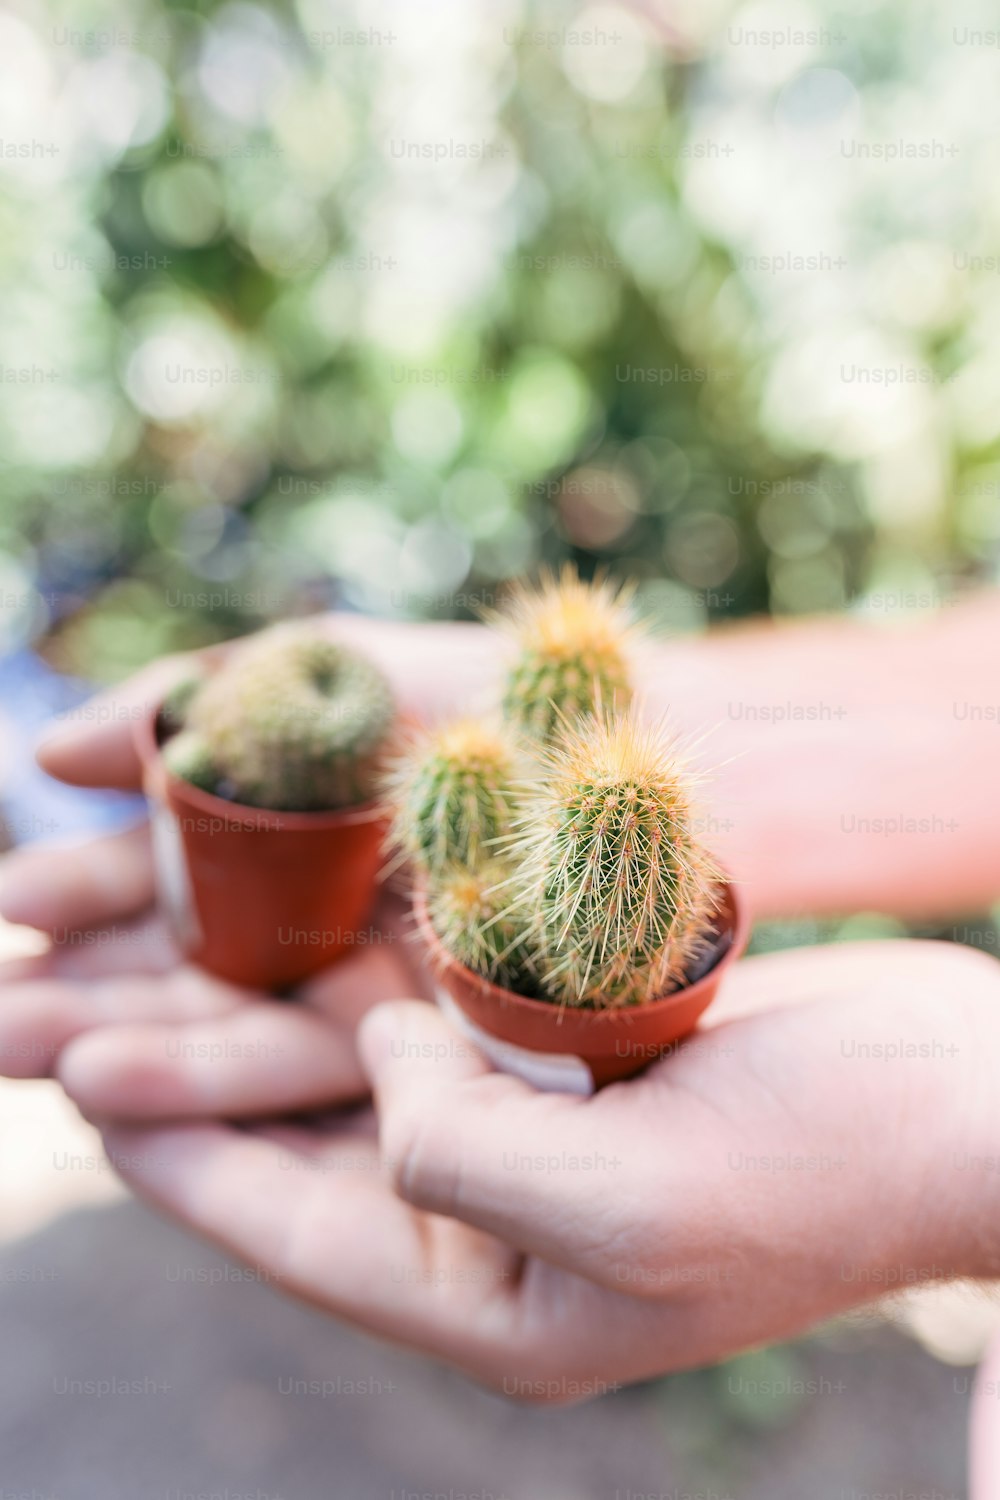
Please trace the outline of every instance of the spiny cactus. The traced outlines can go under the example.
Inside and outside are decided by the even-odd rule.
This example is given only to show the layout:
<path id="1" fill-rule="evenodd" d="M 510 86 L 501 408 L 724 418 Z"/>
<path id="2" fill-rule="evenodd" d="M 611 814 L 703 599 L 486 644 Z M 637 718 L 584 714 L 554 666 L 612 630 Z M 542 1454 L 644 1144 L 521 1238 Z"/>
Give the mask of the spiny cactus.
<path id="1" fill-rule="evenodd" d="M 471 868 L 490 857 L 495 840 L 510 833 L 513 796 L 511 788 L 515 754 L 504 733 L 486 721 L 471 718 L 453 722 L 421 736 L 391 771 L 387 779 L 387 794 L 394 810 L 394 837 L 401 848 L 421 869 L 432 874 L 461 865 Z"/>
<path id="2" fill-rule="evenodd" d="M 502 708 L 511 725 L 536 740 L 549 743 L 561 730 L 561 726 L 599 707 L 624 709 L 632 696 L 627 654 L 632 634 L 629 591 L 606 580 L 585 583 L 569 565 L 559 575 L 545 574 L 538 588 L 517 590 L 506 611 L 491 617 L 516 641 L 517 655 L 505 683 Z"/>
<path id="3" fill-rule="evenodd" d="M 506 681 L 502 707 L 516 735 L 512 744 L 489 723 L 466 719 L 425 736 L 394 770 L 388 784 L 396 840 L 421 870 L 431 925 L 450 954 L 467 967 L 518 993 L 576 1006 L 605 1007 L 636 1005 L 658 998 L 689 979 L 700 957 L 709 953 L 722 876 L 694 836 L 691 780 L 675 748 L 660 731 L 644 727 L 629 706 L 629 594 L 608 581 L 586 584 L 569 568 L 558 578 L 548 575 L 536 591 L 521 590 L 505 615 L 492 617 L 516 637 L 519 652 Z"/>
<path id="4" fill-rule="evenodd" d="M 537 982 L 530 942 L 523 916 L 516 910 L 508 867 L 501 861 L 489 861 L 474 870 L 458 864 L 438 873 L 429 890 L 428 907 L 432 926 L 449 953 L 468 968 L 502 986 L 523 995 L 532 995 Z"/>
<path id="5" fill-rule="evenodd" d="M 335 810 L 369 801 L 377 788 L 394 711 L 390 690 L 380 672 L 368 660 L 310 631 L 297 630 L 258 638 L 239 649 L 218 671 L 208 675 L 182 703 L 184 730 L 164 745 L 164 761 L 175 774 L 202 787 L 214 769 L 217 783 L 209 789 L 240 804 L 289 811 Z"/>
<path id="6" fill-rule="evenodd" d="M 718 900 L 719 871 L 694 836 L 691 800 L 692 782 L 673 746 L 659 730 L 641 725 L 633 713 L 620 718 L 595 716 L 570 729 L 548 753 L 537 788 L 522 817 L 514 849 L 519 897 L 531 915 L 532 930 L 541 954 L 543 990 L 554 998 L 572 1005 L 610 1006 L 636 1004 L 659 997 L 682 982 L 707 941 Z"/>

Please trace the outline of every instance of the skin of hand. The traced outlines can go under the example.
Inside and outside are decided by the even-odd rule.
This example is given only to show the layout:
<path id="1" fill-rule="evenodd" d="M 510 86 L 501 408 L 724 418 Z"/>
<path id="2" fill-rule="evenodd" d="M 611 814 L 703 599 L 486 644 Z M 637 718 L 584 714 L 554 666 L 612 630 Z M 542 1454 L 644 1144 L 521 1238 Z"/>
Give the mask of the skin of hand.
<path id="1" fill-rule="evenodd" d="M 427 1004 L 403 1000 L 376 1007 L 361 1022 L 360 1047 L 376 1107 L 340 1113 L 325 1129 L 197 1123 L 107 1129 L 106 1145 L 114 1165 L 136 1191 L 296 1294 L 379 1335 L 439 1357 L 513 1398 L 558 1405 L 606 1392 L 625 1382 L 704 1363 L 797 1331 L 904 1285 L 955 1276 L 994 1276 L 1000 1262 L 995 1148 L 997 1113 L 991 1058 L 1000 1025 L 1000 965 L 973 950 L 935 943 L 889 942 L 793 951 L 751 959 L 738 966 L 703 1030 L 637 1079 L 610 1086 L 591 1099 L 543 1094 L 498 1073 Z"/>

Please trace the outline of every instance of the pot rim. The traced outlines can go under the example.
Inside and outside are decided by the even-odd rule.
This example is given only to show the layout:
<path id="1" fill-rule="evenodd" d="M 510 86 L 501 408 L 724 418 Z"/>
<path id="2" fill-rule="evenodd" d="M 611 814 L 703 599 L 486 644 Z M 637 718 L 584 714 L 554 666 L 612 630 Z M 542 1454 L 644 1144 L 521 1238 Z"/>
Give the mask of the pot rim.
<path id="1" fill-rule="evenodd" d="M 429 951 L 434 972 L 443 979 L 449 971 L 463 976 L 463 982 L 500 1006 L 537 1016 L 557 1026 L 567 1023 L 571 1026 L 631 1026 L 641 1017 L 661 1017 L 698 997 L 703 990 L 717 986 L 723 970 L 741 956 L 748 941 L 751 923 L 749 909 L 736 883 L 725 873 L 719 887 L 727 893 L 732 919 L 728 929 L 730 941 L 706 972 L 696 980 L 654 1000 L 633 1006 L 594 1008 L 526 997 L 496 984 L 462 964 L 447 950 L 431 923 L 423 882 L 413 888 L 413 906 L 420 934 Z"/>
<path id="2" fill-rule="evenodd" d="M 133 726 L 133 742 L 145 772 L 159 777 L 174 799 L 184 801 L 196 811 L 211 817 L 222 818 L 237 827 L 251 827 L 273 832 L 314 830 L 383 819 L 386 809 L 374 799 L 354 807 L 331 810 L 291 811 L 235 802 L 204 791 L 172 773 L 165 763 L 157 733 L 163 701 L 161 696 Z"/>

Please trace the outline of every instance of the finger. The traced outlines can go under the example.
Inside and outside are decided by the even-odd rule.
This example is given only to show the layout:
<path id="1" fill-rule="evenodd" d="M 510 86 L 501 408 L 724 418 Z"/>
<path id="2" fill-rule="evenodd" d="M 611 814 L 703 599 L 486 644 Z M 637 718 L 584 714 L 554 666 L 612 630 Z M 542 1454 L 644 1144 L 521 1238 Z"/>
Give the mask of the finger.
<path id="1" fill-rule="evenodd" d="M 285 1287 L 366 1328 L 483 1373 L 517 1357 L 524 1330 L 516 1314 L 516 1291 L 511 1253 L 462 1227 L 422 1219 L 392 1193 L 384 1180 L 376 1150 L 352 1138 L 332 1147 L 319 1162 L 313 1153 L 302 1157 L 281 1143 L 219 1124 L 142 1130 L 110 1129 L 104 1137 L 111 1162 L 131 1188 L 249 1263 L 265 1269 Z"/>
<path id="2" fill-rule="evenodd" d="M 174 941 L 165 923 L 155 916 L 139 922 L 67 932 L 64 939 L 48 943 L 42 951 L 0 962 L 0 994 L 14 986 L 53 980 L 76 981 L 81 983 L 124 975 L 136 977 L 165 974 L 178 967 L 180 961 Z M 41 944 L 47 941 L 38 934 Z"/>
<path id="3" fill-rule="evenodd" d="M 343 958 L 303 985 L 298 992 L 302 1000 L 312 1008 L 353 1031 L 364 1014 L 375 1005 L 413 992 L 414 974 L 407 946 L 381 921 L 370 933 L 374 945 Z"/>
<path id="4" fill-rule="evenodd" d="M 145 1019 L 125 1016 L 123 1025 L 103 1030 L 79 1026 L 88 1033 L 70 1046 L 60 1065 L 60 1075 L 79 1104 L 88 1113 L 147 1119 L 160 1116 L 202 1116 L 212 1111 L 234 1117 L 339 1105 L 367 1094 L 367 1083 L 357 1058 L 354 1035 L 357 1019 L 373 1004 L 398 995 L 406 986 L 408 971 L 402 943 L 393 948 L 369 948 L 336 965 L 301 990 L 305 1004 L 255 1002 L 216 1026 L 191 1028 L 178 1038 L 170 1012 L 152 1018 L 164 1025 L 127 1024 Z M 95 939 L 93 944 L 72 943 L 43 958 L 20 962 L 23 980 L 51 978 L 60 968 L 76 974 L 120 964 L 152 963 L 156 948 L 140 950 L 127 941 L 128 931 L 115 929 L 71 935 Z M 160 930 L 160 955 L 166 964 L 176 964 L 176 956 L 165 933 Z"/>
<path id="5" fill-rule="evenodd" d="M 142 769 L 133 739 L 134 728 L 162 699 L 170 687 L 185 678 L 199 658 L 198 653 L 170 656 L 150 665 L 125 682 L 99 694 L 61 716 L 48 731 L 36 750 L 38 763 L 49 775 L 73 785 L 131 790 L 142 789 Z"/>
<path id="6" fill-rule="evenodd" d="M 357 1055 L 355 1040 L 357 1020 L 373 1005 L 395 997 L 404 989 L 408 972 L 402 949 L 373 948 L 343 960 L 301 988 L 302 1004 L 256 1002 L 218 1024 L 188 1028 L 181 1040 L 169 1026 L 126 1026 L 81 1037 L 61 1060 L 60 1078 L 79 1105 L 88 1112 L 121 1118 L 196 1117 L 215 1112 L 232 1118 L 337 1106 L 368 1096 L 368 1084 Z"/>
<path id="7" fill-rule="evenodd" d="M 351 1026 L 340 1026 L 298 1004 L 259 1000 L 179 1028 L 168 1016 L 86 1033 L 70 1044 L 59 1059 L 58 1076 L 69 1094 L 87 1114 L 124 1119 L 185 1118 L 262 1116 L 346 1103 L 367 1095 L 367 1082 L 357 1057 Z"/>
<path id="8" fill-rule="evenodd" d="M 955 955 L 955 946 L 913 942 L 909 939 L 882 939 L 875 944 L 870 941 L 828 943 L 820 947 L 799 947 L 747 957 L 734 967 L 699 1025 L 699 1032 L 734 1021 L 808 1003 L 840 1003 L 848 991 L 857 991 L 859 975 L 870 970 L 872 957 L 878 957 L 879 991 L 886 999 L 890 988 L 902 997 L 926 977 L 928 962 L 936 962 L 938 953 Z"/>
<path id="9" fill-rule="evenodd" d="M 402 710 L 432 719 L 483 692 L 498 668 L 498 649 L 492 635 L 480 626 L 446 623 L 417 626 L 367 620 L 344 615 L 318 620 L 337 638 L 369 654 L 386 672 Z M 177 655 L 158 661 L 126 681 L 65 714 L 44 738 L 37 751 L 39 763 L 49 774 L 70 784 L 135 790 L 141 787 L 141 768 L 133 743 L 132 728 L 196 662 L 222 658 L 229 647 L 226 643 L 203 652 Z M 439 663 L 446 658 L 450 669 L 443 673 Z"/>
<path id="10" fill-rule="evenodd" d="M 414 1002 L 400 1002 L 374 1009 L 361 1024 L 357 1043 L 375 1094 L 383 1155 L 391 1165 L 396 1192 L 415 1207 L 461 1220 L 502 1239 L 521 1250 L 596 1279 L 611 1279 L 614 1267 L 607 1243 L 613 1229 L 632 1209 L 629 1164 L 618 1157 L 610 1138 L 597 1129 L 601 1103 L 569 1095 L 539 1093 L 518 1079 L 492 1072 L 478 1050 L 452 1030 L 434 1007 Z"/>
<path id="11" fill-rule="evenodd" d="M 178 968 L 181 961 L 172 933 L 164 920 L 153 916 L 135 923 L 87 929 L 69 933 L 53 945 L 48 956 L 53 977 L 85 981 L 112 977 L 117 974 L 135 977 L 166 974 Z"/>
<path id="12" fill-rule="evenodd" d="M 153 899 L 154 873 L 148 825 L 143 824 L 119 834 L 70 846 L 38 845 L 17 849 L 0 861 L 0 916 L 13 923 L 31 926 L 61 937 L 72 931 L 118 921 L 146 908 Z"/>
<path id="13" fill-rule="evenodd" d="M 17 1078 L 47 1077 L 53 1073 L 61 1053 L 74 1038 L 95 1028 L 113 1027 L 140 1019 L 150 1022 L 170 1019 L 174 1024 L 204 1020 L 227 1013 L 243 1003 L 239 991 L 192 970 L 179 970 L 164 978 L 116 977 L 88 985 L 46 979 L 7 987 L 0 994 L 0 1074 Z"/>

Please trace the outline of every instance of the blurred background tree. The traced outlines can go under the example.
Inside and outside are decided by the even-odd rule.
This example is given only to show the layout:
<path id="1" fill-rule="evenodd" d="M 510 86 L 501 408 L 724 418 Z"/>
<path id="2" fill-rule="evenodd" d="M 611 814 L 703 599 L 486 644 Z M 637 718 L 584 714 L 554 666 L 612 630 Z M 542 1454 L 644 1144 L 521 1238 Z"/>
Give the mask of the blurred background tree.
<path id="1" fill-rule="evenodd" d="M 926 4 L 807 5 L 794 0 L 642 11 L 608 6 L 344 3 L 147 5 L 19 0 L 0 20 L 1 253 L 8 289 L 0 335 L 4 504 L 0 515 L 1 621 L 10 648 L 34 639 L 57 666 L 111 678 L 164 649 L 219 638 L 285 614 L 336 604 L 408 617 L 467 616 L 525 569 L 567 557 L 637 576 L 649 611 L 669 629 L 698 629 L 717 617 L 849 607 L 887 615 L 941 605 L 967 577 L 992 577 L 1000 528 L 1000 365 L 989 335 L 1000 308 L 994 246 L 1000 209 L 988 144 L 998 111 L 996 50 L 968 40 L 981 10 L 965 4 L 962 23 Z"/>

